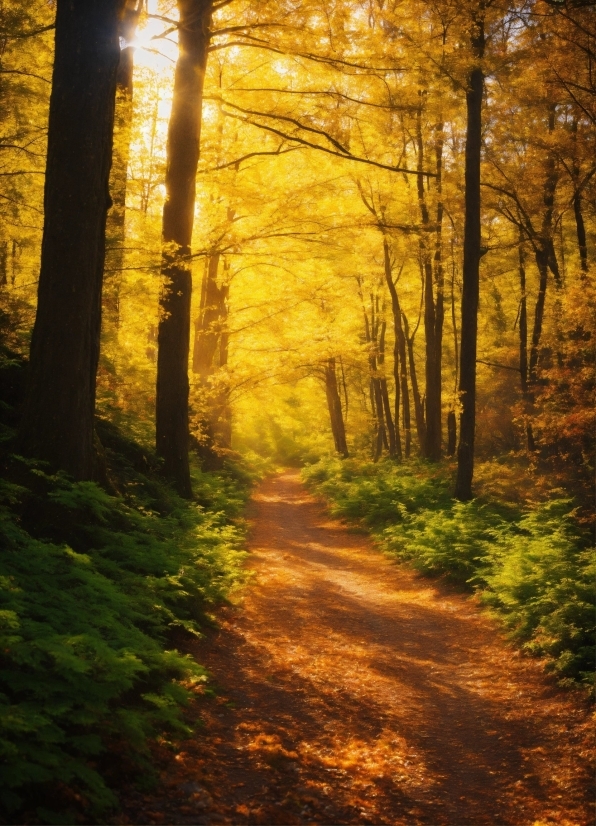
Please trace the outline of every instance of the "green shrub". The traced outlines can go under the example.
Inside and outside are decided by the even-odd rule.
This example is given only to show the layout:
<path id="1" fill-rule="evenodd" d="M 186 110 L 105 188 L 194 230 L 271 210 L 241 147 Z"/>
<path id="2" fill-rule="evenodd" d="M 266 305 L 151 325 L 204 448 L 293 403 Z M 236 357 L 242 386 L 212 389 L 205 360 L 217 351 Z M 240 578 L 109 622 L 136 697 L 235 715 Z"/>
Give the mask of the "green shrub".
<path id="1" fill-rule="evenodd" d="M 594 584 L 596 580 L 596 557 L 591 549 L 586 549 L 586 543 L 573 519 L 574 513 L 568 500 L 553 500 L 524 515 L 516 525 L 494 532 L 494 542 L 488 546 L 481 578 L 487 587 L 482 594 L 483 600 L 503 615 L 514 636 L 523 641 L 529 651 L 550 656 L 552 668 L 563 677 L 576 677 L 588 681 L 593 680 L 596 603 Z"/>
<path id="2" fill-rule="evenodd" d="M 196 635 L 209 610 L 242 578 L 242 523 L 231 521 L 240 511 L 246 495 L 232 473 L 222 478 L 195 472 L 200 503 L 183 501 L 150 471 L 156 460 L 129 444 L 120 452 L 111 447 L 121 465 L 113 476 L 120 495 L 111 495 L 92 482 L 75 483 L 61 474 L 51 475 L 30 461 L 5 456 L 5 480 L 0 482 L 0 694 L 0 807 L 14 813 L 25 800 L 43 805 L 45 792 L 59 784 L 76 790 L 96 814 L 115 802 L 98 757 L 107 746 L 116 744 L 129 760 L 143 757 L 148 738 L 171 726 L 185 731 L 180 709 L 188 696 L 187 686 L 205 679 L 205 671 L 191 658 L 168 648 L 169 631 L 179 626 Z M 52 814 L 39 808 L 39 817 L 51 820 Z M 144 465 L 147 476 L 135 468 Z"/>
<path id="3" fill-rule="evenodd" d="M 417 463 L 402 465 L 388 462 L 370 463 L 355 459 L 345 462 L 331 460 L 304 469 L 305 481 L 329 499 L 332 513 L 364 523 L 381 546 L 425 575 L 440 575 L 467 588 L 475 587 L 484 602 L 501 616 L 515 638 L 530 652 L 547 656 L 549 665 L 564 680 L 593 681 L 596 601 L 594 590 L 596 560 L 587 540 L 578 527 L 570 500 L 554 500 L 525 511 L 494 500 L 459 503 L 450 497 L 450 482 L 441 469 Z"/>

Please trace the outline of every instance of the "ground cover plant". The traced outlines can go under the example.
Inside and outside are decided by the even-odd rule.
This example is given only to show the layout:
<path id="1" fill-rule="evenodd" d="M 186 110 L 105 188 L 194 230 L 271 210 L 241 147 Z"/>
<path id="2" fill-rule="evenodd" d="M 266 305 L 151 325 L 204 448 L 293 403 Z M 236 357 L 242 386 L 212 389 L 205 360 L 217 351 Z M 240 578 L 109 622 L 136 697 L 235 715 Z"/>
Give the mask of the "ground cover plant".
<path id="1" fill-rule="evenodd" d="M 243 528 L 240 516 L 250 481 L 242 469 L 215 474 L 193 471 L 196 500 L 184 501 L 159 476 L 155 457 L 106 421 L 98 421 L 111 492 L 92 482 L 75 482 L 63 473 L 51 473 L 43 464 L 15 455 L 10 422 L 13 409 L 5 402 L 3 412 L 2 480 L 0 486 L 0 709 L 1 809 L 13 818 L 25 803 L 30 816 L 61 823 L 81 807 L 96 817 L 117 802 L 110 785 L 120 771 L 132 771 L 142 765 L 149 738 L 173 729 L 184 735 L 186 728 L 181 711 L 194 683 L 207 679 L 203 667 L 174 648 L 173 631 L 198 634 L 214 605 L 222 601 L 241 578 Z M 5 369 L 12 369 L 19 359 L 4 360 Z"/>
<path id="2" fill-rule="evenodd" d="M 591 668 L 592 568 L 584 529 L 593 524 L 596 395 L 594 253 L 596 246 L 596 34 L 592 4 L 583 0 L 432 0 L 291 0 L 0 0 L 0 677 L 1 792 L 8 819 L 103 818 L 113 800 L 113 777 L 126 775 L 164 726 L 184 728 L 179 710 L 203 671 L 177 651 L 203 652 L 195 637 L 240 578 L 243 507 L 253 464 L 262 471 L 314 464 L 332 452 L 346 462 L 317 465 L 310 474 L 340 515 L 359 520 L 391 554 L 477 594 L 529 651 L 545 655 L 560 680 L 583 681 Z M 287 577 L 278 599 L 289 605 L 293 586 Z"/>
<path id="3" fill-rule="evenodd" d="M 426 575 L 443 577 L 463 587 L 476 590 L 482 602 L 501 617 L 512 635 L 527 651 L 547 657 L 547 666 L 561 681 L 593 683 L 595 612 L 594 577 L 596 573 L 596 562 L 589 535 L 578 520 L 571 499 L 552 499 L 524 506 L 488 497 L 460 503 L 450 496 L 451 482 L 448 470 L 420 462 L 405 464 L 331 459 L 306 467 L 302 474 L 310 486 L 329 500 L 332 514 L 360 522 L 372 533 L 381 548 Z"/>

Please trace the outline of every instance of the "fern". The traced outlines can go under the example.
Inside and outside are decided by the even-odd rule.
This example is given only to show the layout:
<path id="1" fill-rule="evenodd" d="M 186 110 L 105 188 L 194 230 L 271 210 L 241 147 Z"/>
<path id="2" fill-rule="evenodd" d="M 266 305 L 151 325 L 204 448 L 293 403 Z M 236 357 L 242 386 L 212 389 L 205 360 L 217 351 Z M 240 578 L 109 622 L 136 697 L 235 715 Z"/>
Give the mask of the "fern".
<path id="1" fill-rule="evenodd" d="M 449 481 L 439 470 L 422 464 L 364 463 L 354 459 L 348 462 L 326 461 L 305 469 L 304 476 L 308 483 L 329 498 L 333 514 L 357 520 L 369 528 L 381 546 L 425 575 L 441 576 L 480 593 L 482 600 L 502 617 L 512 634 L 529 652 L 546 656 L 548 665 L 563 680 L 593 681 L 596 604 L 594 590 L 596 558 L 578 527 L 571 500 L 554 500 L 525 511 L 494 501 L 459 503 L 449 497 Z"/>

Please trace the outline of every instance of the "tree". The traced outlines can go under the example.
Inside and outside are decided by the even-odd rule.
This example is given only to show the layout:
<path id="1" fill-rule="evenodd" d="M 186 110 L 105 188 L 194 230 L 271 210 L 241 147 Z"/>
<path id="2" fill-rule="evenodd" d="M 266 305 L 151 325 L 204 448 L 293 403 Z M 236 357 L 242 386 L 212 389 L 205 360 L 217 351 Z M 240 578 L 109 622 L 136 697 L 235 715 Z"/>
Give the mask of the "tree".
<path id="1" fill-rule="evenodd" d="M 188 400 L 189 394 L 188 364 L 190 336 L 192 279 L 189 259 L 193 226 L 197 168 L 199 159 L 203 88 L 207 63 L 213 0 L 178 0 L 179 20 L 179 55 L 176 68 L 171 114 L 168 133 L 166 182 L 166 200 L 163 212 L 163 228 L 162 287 L 158 333 L 157 389 L 156 402 L 156 444 L 158 455 L 164 459 L 164 471 L 174 482 L 179 493 L 187 498 L 192 495 L 188 454 L 189 446 Z"/>
<path id="2" fill-rule="evenodd" d="M 119 297 L 124 255 L 126 209 L 126 195 L 133 112 L 133 78 L 135 45 L 134 40 L 136 29 L 144 4 L 144 0 L 126 0 L 124 11 L 121 17 L 119 32 L 121 50 L 117 78 L 117 90 L 115 118 L 113 160 L 110 179 L 112 206 L 108 214 L 107 225 L 107 264 L 104 287 L 104 327 L 110 325 L 112 333 L 117 333 L 119 322 Z"/>
<path id="3" fill-rule="evenodd" d="M 50 104 L 44 207 L 45 212 L 37 311 L 31 344 L 29 389 L 20 431 L 21 448 L 27 453 L 48 461 L 52 467 L 67 471 L 77 479 L 91 479 L 94 474 L 93 432 L 95 405 L 95 385 L 99 351 L 102 281 L 104 264 L 106 215 L 110 205 L 108 186 L 112 148 L 117 69 L 120 56 L 118 26 L 124 0 L 102 0 L 91 5 L 84 0 L 58 1 L 56 21 L 55 56 Z"/>
<path id="4" fill-rule="evenodd" d="M 332 357 L 326 361 L 324 366 L 325 388 L 331 426 L 335 449 L 343 458 L 347 458 L 349 454 L 347 444 L 345 426 L 337 378 L 336 365 L 336 359 Z"/>
<path id="5" fill-rule="evenodd" d="M 455 497 L 463 502 L 472 498 L 472 481 L 474 466 L 474 446 L 476 419 L 476 371 L 480 261 L 481 255 L 481 222 L 480 177 L 482 134 L 482 110 L 484 75 L 481 63 L 485 50 L 484 7 L 481 2 L 471 22 L 472 29 L 470 38 L 473 64 L 469 74 L 466 95 L 467 120 L 465 154 L 465 212 L 460 367 L 459 391 L 461 408 L 460 421 L 460 437 L 457 455 L 458 462 L 455 489 Z"/>

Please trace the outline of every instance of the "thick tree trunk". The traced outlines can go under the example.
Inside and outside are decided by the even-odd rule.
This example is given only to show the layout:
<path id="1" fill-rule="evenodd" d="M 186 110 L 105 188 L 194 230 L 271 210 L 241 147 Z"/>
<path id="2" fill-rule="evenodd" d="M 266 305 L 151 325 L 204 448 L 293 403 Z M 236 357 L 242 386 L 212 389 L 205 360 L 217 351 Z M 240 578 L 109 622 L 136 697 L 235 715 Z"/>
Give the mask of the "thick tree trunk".
<path id="1" fill-rule="evenodd" d="M 472 496 L 476 408 L 476 372 L 480 258 L 481 254 L 481 206 L 480 181 L 482 126 L 483 72 L 479 64 L 470 72 L 469 87 L 466 94 L 467 112 L 467 124 L 465 158 L 465 208 L 462 305 L 461 351 L 459 391 L 461 407 L 457 473 L 454 496 L 461 501 L 471 500 Z M 485 40 L 483 17 L 477 17 L 474 22 L 475 31 L 472 36 L 472 52 L 478 61 L 483 57 Z"/>
<path id="2" fill-rule="evenodd" d="M 129 161 L 133 110 L 133 91 L 134 45 L 127 45 L 133 42 L 139 17 L 143 6 L 143 0 L 126 0 L 125 9 L 120 22 L 119 35 L 122 46 L 117 76 L 117 88 L 114 131 L 113 159 L 110 180 L 110 186 L 112 205 L 107 217 L 106 240 L 106 263 L 103 298 L 104 326 L 109 335 L 116 336 L 119 324 L 120 290 L 124 257 L 126 205 L 126 193 Z"/>
<path id="3" fill-rule="evenodd" d="M 188 377 L 191 295 L 192 286 L 190 260 L 196 186 L 196 175 L 199 157 L 203 90 L 208 51 L 213 0 L 177 0 L 180 15 L 179 36 L 179 55 L 176 67 L 172 106 L 168 132 L 166 180 L 166 201 L 164 206 L 162 237 L 163 242 L 162 271 L 164 282 L 160 299 L 160 316 L 158 334 L 157 390 L 156 397 L 156 445 L 158 454 L 164 461 L 164 471 L 174 482 L 179 493 L 186 498 L 192 495 L 189 466 Z"/>
<path id="4" fill-rule="evenodd" d="M 337 379 L 335 358 L 330 358 L 325 365 L 325 383 L 326 395 L 330 418 L 332 433 L 336 452 L 340 454 L 343 458 L 348 458 L 348 452 L 345 427 Z"/>
<path id="5" fill-rule="evenodd" d="M 94 477 L 93 427 L 95 407 L 95 392 L 101 321 L 101 298 L 105 251 L 106 215 L 110 205 L 108 186 L 112 151 L 116 80 L 119 57 L 118 23 L 124 0 L 68 0 L 57 0 L 56 44 L 50 105 L 44 203 L 45 212 L 37 311 L 31 346 L 29 389 L 20 431 L 21 450 L 48 461 L 53 468 L 63 469 L 80 481 Z"/>

